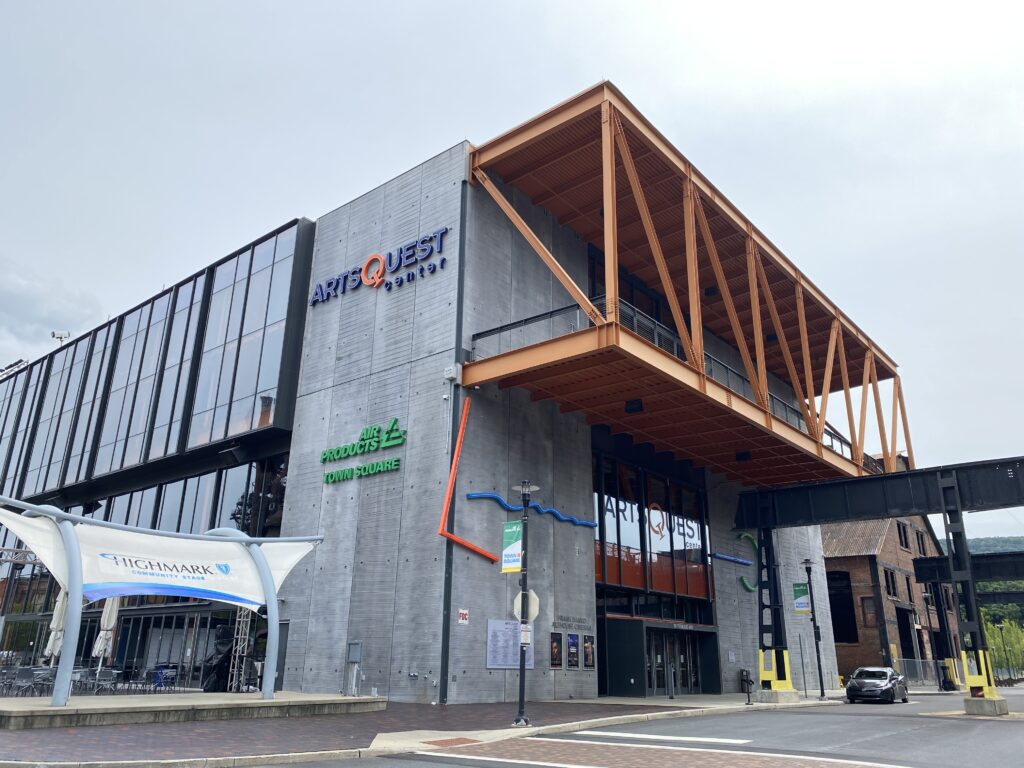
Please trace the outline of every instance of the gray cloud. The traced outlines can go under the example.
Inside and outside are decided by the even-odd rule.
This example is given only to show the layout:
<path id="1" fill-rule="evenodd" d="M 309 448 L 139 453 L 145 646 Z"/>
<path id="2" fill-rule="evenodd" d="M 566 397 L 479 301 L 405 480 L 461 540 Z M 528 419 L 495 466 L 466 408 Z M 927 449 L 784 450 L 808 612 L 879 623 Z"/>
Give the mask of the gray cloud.
<path id="1" fill-rule="evenodd" d="M 48 276 L 34 271 L 30 262 L 22 259 L 17 263 L 9 259 L 0 259 L 0 337 L 0 366 L 4 366 L 20 358 L 32 360 L 52 350 L 57 344 L 51 337 L 51 331 L 70 331 L 73 338 L 86 332 L 105 319 L 101 304 L 97 297 L 86 289 L 73 287 L 59 276 Z"/>

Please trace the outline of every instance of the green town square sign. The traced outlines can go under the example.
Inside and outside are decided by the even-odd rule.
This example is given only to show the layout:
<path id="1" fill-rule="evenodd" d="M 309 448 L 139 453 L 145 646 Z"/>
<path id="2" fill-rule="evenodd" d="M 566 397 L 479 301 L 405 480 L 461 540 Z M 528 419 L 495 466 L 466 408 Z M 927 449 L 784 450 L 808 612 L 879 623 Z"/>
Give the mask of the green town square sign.
<path id="1" fill-rule="evenodd" d="M 398 429 L 398 418 L 393 418 L 385 425 L 371 425 L 363 428 L 357 441 L 324 450 L 320 458 L 322 465 L 404 445 L 406 438 L 406 430 Z M 400 469 L 400 458 L 390 458 L 344 468 L 329 470 L 324 473 L 324 484 L 332 484 L 384 472 L 396 471 Z"/>

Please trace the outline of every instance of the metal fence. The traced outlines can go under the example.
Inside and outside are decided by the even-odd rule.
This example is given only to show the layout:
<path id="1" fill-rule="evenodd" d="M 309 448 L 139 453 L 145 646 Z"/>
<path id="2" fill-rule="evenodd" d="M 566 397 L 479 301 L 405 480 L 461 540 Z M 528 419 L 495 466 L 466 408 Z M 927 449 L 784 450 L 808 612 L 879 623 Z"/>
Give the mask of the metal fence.
<path id="1" fill-rule="evenodd" d="M 940 660 L 927 660 L 909 658 L 905 659 L 893 659 L 892 666 L 906 678 L 909 687 L 932 688 L 947 690 L 952 690 L 953 681 L 949 679 L 949 675 L 944 662 Z M 956 658 L 955 663 L 957 677 L 962 681 L 964 678 L 961 660 Z"/>

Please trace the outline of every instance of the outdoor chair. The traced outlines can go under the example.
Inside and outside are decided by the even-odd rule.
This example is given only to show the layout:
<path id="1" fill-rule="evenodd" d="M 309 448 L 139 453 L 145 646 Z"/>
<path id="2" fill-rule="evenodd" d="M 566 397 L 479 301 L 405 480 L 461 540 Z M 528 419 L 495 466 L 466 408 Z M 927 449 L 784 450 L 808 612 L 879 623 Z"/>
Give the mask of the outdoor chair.
<path id="1" fill-rule="evenodd" d="M 5 696 L 9 694 L 13 684 L 15 674 L 15 670 L 12 668 L 6 667 L 4 668 L 0 668 L 0 696 Z"/>
<path id="2" fill-rule="evenodd" d="M 25 695 L 34 695 L 36 692 L 36 672 L 30 667 L 22 667 L 17 670 L 12 686 L 12 693 L 14 696 Z"/>
<path id="3" fill-rule="evenodd" d="M 117 677 L 115 671 L 111 669 L 102 669 L 97 672 L 95 680 L 95 687 L 94 694 L 97 695 L 103 691 L 107 691 L 112 694 L 117 693 Z"/>

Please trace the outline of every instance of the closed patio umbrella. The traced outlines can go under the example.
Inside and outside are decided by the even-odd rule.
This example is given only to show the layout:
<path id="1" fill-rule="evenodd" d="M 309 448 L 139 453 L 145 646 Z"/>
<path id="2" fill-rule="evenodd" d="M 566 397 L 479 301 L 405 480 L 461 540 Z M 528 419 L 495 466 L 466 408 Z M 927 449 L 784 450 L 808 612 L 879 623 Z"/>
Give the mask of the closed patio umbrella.
<path id="1" fill-rule="evenodd" d="M 108 597 L 105 601 L 100 620 L 100 628 L 92 648 L 92 657 L 100 659 L 99 668 L 102 668 L 104 658 L 110 656 L 113 649 L 113 632 L 117 621 L 120 599 L 119 597 Z"/>
<path id="2" fill-rule="evenodd" d="M 49 627 L 50 633 L 44 651 L 44 656 L 49 657 L 51 668 L 60 652 L 63 644 L 67 610 L 67 592 L 61 587 L 55 606 Z"/>

